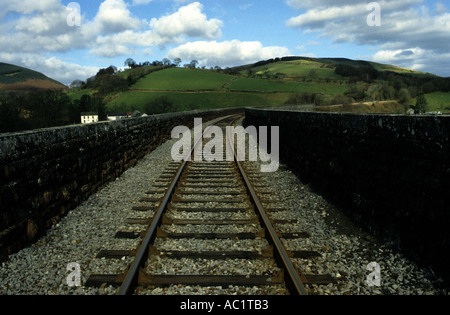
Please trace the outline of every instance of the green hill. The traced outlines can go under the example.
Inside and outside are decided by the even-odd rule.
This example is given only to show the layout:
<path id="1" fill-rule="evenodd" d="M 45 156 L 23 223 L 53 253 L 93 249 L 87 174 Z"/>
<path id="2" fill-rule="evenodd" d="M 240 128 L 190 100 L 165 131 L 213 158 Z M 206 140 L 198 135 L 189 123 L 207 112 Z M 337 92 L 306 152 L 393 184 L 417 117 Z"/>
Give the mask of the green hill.
<path id="1" fill-rule="evenodd" d="M 334 72 L 336 66 L 341 65 L 358 68 L 367 67 L 373 67 L 376 71 L 383 72 L 390 72 L 400 74 L 406 74 L 418 77 L 436 77 L 435 75 L 418 71 L 403 68 L 391 65 L 387 65 L 378 63 L 361 60 L 354 60 L 343 58 L 321 58 L 299 57 L 286 57 L 282 58 L 276 58 L 258 62 L 254 64 L 240 66 L 232 69 L 234 69 L 241 72 L 250 70 L 257 73 L 262 74 L 268 71 L 274 73 L 280 73 L 288 76 L 301 77 L 310 77 L 311 69 L 315 78 L 332 79 L 336 79 L 340 77 Z"/>
<path id="2" fill-rule="evenodd" d="M 224 85 L 234 79 L 234 76 L 227 75 L 207 70 L 205 71 L 180 68 L 169 68 L 162 71 L 158 71 L 146 76 L 140 80 L 133 86 L 130 88 L 137 90 L 150 90 L 197 91 L 208 91 L 206 90 L 214 91 L 221 90 Z"/>
<path id="3" fill-rule="evenodd" d="M 224 69 L 201 69 L 166 67 L 140 67 L 115 74 L 130 83 L 128 89 L 104 95 L 108 112 L 115 112 L 136 110 L 151 113 L 153 107 L 162 99 L 165 107 L 158 110 L 178 111 L 213 108 L 257 106 L 276 106 L 286 104 L 304 104 L 327 105 L 371 102 L 394 101 L 379 107 L 382 112 L 389 112 L 388 104 L 393 104 L 392 113 L 398 113 L 414 104 L 415 97 L 422 93 L 433 95 L 438 92 L 443 103 L 438 107 L 446 109 L 450 84 L 448 79 L 412 70 L 367 61 L 338 58 L 285 57 L 261 61 L 253 64 Z M 70 92 L 72 99 L 78 99 L 84 94 L 96 94 L 95 83 L 85 90 Z M 376 105 L 363 112 L 372 112 L 378 110 Z M 402 106 L 395 102 L 401 98 Z"/>
<path id="4" fill-rule="evenodd" d="M 66 86 L 48 77 L 41 73 L 26 68 L 4 63 L 0 63 L 0 92 L 19 92 L 50 89 L 55 89 L 59 90 L 68 88 Z"/>

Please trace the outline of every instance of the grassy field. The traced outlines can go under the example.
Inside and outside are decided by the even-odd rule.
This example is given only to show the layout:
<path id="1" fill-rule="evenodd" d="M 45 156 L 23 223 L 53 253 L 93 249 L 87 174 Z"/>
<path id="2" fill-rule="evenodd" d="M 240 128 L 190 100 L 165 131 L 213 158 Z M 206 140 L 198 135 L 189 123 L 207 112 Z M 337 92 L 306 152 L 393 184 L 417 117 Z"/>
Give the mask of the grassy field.
<path id="1" fill-rule="evenodd" d="M 31 91 L 43 89 L 66 89 L 66 86 L 54 80 L 49 78 L 43 74 L 29 69 L 13 65 L 0 62 L 0 91 Z"/>
<path id="2" fill-rule="evenodd" d="M 83 89 L 85 90 L 80 90 L 70 91 L 69 90 L 68 95 L 72 101 L 82 99 L 80 98 L 84 95 L 89 95 L 93 93 L 93 89 Z"/>
<path id="3" fill-rule="evenodd" d="M 257 67 L 251 69 L 258 74 L 261 74 L 267 71 L 274 73 L 281 73 L 287 75 L 287 76 L 311 79 L 323 79 L 327 78 L 334 79 L 338 79 L 342 77 L 334 73 L 334 69 L 324 67 L 324 64 L 319 62 L 306 60 L 296 60 L 294 61 L 285 61 Z"/>
<path id="4" fill-rule="evenodd" d="M 336 95 L 343 95 L 349 89 L 348 78 L 336 74 L 333 67 L 338 63 L 356 66 L 367 66 L 367 62 L 344 59 L 327 58 L 323 59 L 305 58 L 273 62 L 263 62 L 256 66 L 249 65 L 236 68 L 237 74 L 226 74 L 222 71 L 180 68 L 142 67 L 129 70 L 116 74 L 124 78 L 133 77 L 138 81 L 130 86 L 128 91 L 107 95 L 105 99 L 108 112 L 120 112 L 134 110 L 146 112 L 146 106 L 158 98 L 167 97 L 173 105 L 172 110 L 179 111 L 198 109 L 256 106 L 275 106 L 282 105 L 291 99 L 293 95 L 302 93 L 309 94 L 314 93 L 320 95 L 322 100 L 326 102 L 334 99 Z M 403 109 L 395 102 L 390 103 L 378 103 L 372 106 L 362 105 L 353 106 L 329 107 L 328 110 L 336 111 L 399 113 Z M 445 111 L 446 107 L 450 106 L 450 93 L 432 93 L 427 96 L 431 111 Z M 419 76 L 426 75 L 415 71 L 393 66 L 371 63 L 378 71 L 395 71 L 401 73 L 415 74 Z M 96 90 L 84 90 L 68 94 L 73 100 L 78 99 L 84 94 L 93 94 Z M 363 83 L 362 88 L 368 88 Z M 327 110 L 326 106 L 321 110 Z"/>
<path id="5" fill-rule="evenodd" d="M 347 87 L 330 84 L 322 84 L 306 82 L 287 82 L 280 80 L 254 79 L 228 75 L 220 72 L 199 69 L 171 68 L 154 72 L 146 76 L 130 87 L 129 91 L 108 97 L 108 110 L 119 111 L 129 109 L 144 111 L 146 105 L 161 96 L 167 97 L 174 103 L 176 110 L 203 109 L 214 107 L 220 108 L 229 107 L 262 106 L 273 106 L 282 104 L 287 101 L 293 93 L 311 93 L 334 94 L 343 93 Z"/>
<path id="6" fill-rule="evenodd" d="M 46 76 L 38 72 L 33 71 L 29 69 L 24 68 L 13 65 L 2 63 L 0 63 L 0 84 L 11 84 L 20 82 L 24 82 L 28 80 L 50 80 Z"/>
<path id="7" fill-rule="evenodd" d="M 145 112 L 145 106 L 152 101 L 163 96 L 167 97 L 175 106 L 176 111 L 180 111 L 198 109 L 221 108 L 243 107 L 250 106 L 273 106 L 283 104 L 289 97 L 290 93 L 276 93 L 267 95 L 258 93 L 247 93 L 239 92 L 233 93 L 222 91 L 204 93 L 198 92 L 187 93 L 185 92 L 162 92 L 140 91 L 129 91 L 119 94 L 116 98 L 107 105 L 108 109 L 114 112 L 126 111 L 130 109 Z"/>
<path id="8" fill-rule="evenodd" d="M 440 92 L 434 92 L 436 93 L 425 94 L 425 96 L 429 105 L 429 111 L 433 112 L 437 112 L 439 111 L 442 113 L 450 113 L 450 93 Z M 415 104 L 417 100 L 413 99 L 413 104 Z"/>
<path id="9" fill-rule="evenodd" d="M 404 68 L 399 67 L 390 65 L 381 64 L 373 62 L 368 62 L 378 71 L 389 71 L 398 73 L 402 74 L 406 74 L 413 75 L 419 77 L 433 76 L 432 74 Z"/>
<path id="10" fill-rule="evenodd" d="M 228 87 L 230 90 L 237 91 L 247 91 L 270 92 L 286 92 L 309 93 L 339 94 L 344 93 L 349 87 L 335 84 L 328 84 L 313 82 L 287 82 L 279 80 L 272 80 L 248 78 L 238 78 L 231 83 Z"/>
<path id="11" fill-rule="evenodd" d="M 234 77 L 220 73 L 209 71 L 196 70 L 180 68 L 170 68 L 164 70 L 155 72 L 145 77 L 132 86 L 131 89 L 144 90 L 160 90 L 189 91 L 212 90 L 221 90 L 223 85 L 231 81 Z"/>
<path id="12" fill-rule="evenodd" d="M 129 75 L 134 76 L 139 76 L 157 68 L 156 66 L 147 66 L 145 67 L 140 67 L 132 69 L 128 69 L 118 73 L 117 75 L 122 78 L 127 79 Z"/>

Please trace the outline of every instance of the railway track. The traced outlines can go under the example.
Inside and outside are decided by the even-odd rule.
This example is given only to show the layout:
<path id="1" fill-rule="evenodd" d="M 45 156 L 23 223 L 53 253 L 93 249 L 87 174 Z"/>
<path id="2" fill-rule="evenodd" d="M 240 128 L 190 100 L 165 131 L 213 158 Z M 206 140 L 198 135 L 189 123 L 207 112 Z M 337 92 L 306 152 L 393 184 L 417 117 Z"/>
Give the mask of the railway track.
<path id="1" fill-rule="evenodd" d="M 321 255 L 314 251 L 286 251 L 281 239 L 309 238 L 307 232 L 279 233 L 272 226 L 293 223 L 288 220 L 272 220 L 268 210 L 277 211 L 278 198 L 260 178 L 259 169 L 238 161 L 226 161 L 226 148 L 223 148 L 224 161 L 193 161 L 172 162 L 141 201 L 149 205 L 134 208 L 133 210 L 150 213 L 148 218 L 130 219 L 125 223 L 138 226 L 137 232 L 118 232 L 115 238 L 140 238 L 139 246 L 133 250 L 104 250 L 98 253 L 97 258 L 116 259 L 127 257 L 134 257 L 133 261 L 125 271 L 119 274 L 92 274 L 86 282 L 86 286 L 119 285 L 118 295 L 145 294 L 147 288 L 174 286 L 189 286 L 226 287 L 233 286 L 256 287 L 273 287 L 278 294 L 308 295 L 307 284 L 326 284 L 334 280 L 328 275 L 304 275 L 298 273 L 298 268 L 292 261 L 292 257 L 305 259 Z M 215 124 L 223 129 L 237 120 L 236 115 L 219 121 Z M 164 266 L 169 259 L 175 267 L 168 271 Z"/>

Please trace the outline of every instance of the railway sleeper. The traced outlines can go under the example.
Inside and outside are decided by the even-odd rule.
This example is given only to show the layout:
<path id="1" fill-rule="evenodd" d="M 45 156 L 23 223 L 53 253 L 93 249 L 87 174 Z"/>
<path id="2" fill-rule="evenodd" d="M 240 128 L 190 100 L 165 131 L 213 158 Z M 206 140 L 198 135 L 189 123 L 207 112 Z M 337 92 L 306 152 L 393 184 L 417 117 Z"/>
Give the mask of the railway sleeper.
<path id="1" fill-rule="evenodd" d="M 134 211 L 145 212 L 155 210 L 155 206 L 151 207 L 153 206 L 134 206 L 136 207 L 132 207 L 133 212 Z"/>
<path id="2" fill-rule="evenodd" d="M 189 170 L 184 173 L 184 177 L 202 175 L 210 175 L 229 176 L 238 176 L 239 174 L 237 170 L 233 169 L 220 169 L 200 168 L 190 168 Z"/>
<path id="3" fill-rule="evenodd" d="M 201 167 L 188 167 L 185 173 L 183 174 L 188 175 L 207 174 L 216 175 L 214 174 L 221 175 L 235 175 L 239 174 L 237 170 L 234 168 L 221 168 Z"/>
<path id="4" fill-rule="evenodd" d="M 199 182 L 192 182 L 188 183 L 179 183 L 177 187 L 180 189 L 185 188 L 214 188 L 218 189 L 229 188 L 234 188 L 245 189 L 244 185 L 241 183 L 237 182 L 233 183 L 233 182 L 226 183 L 218 182 L 220 183 L 215 183 L 207 182 L 209 183 Z"/>
<path id="5" fill-rule="evenodd" d="M 138 281 L 138 286 L 159 286 L 182 285 L 217 286 L 246 286 L 265 285 L 284 284 L 284 278 L 282 270 L 276 272 L 270 275 L 236 275 L 214 276 L 188 275 L 150 275 L 141 270 Z M 123 274 L 93 274 L 86 280 L 85 287 L 101 287 L 106 285 L 119 286 L 123 283 Z M 313 284 L 320 285 L 326 285 L 330 283 L 335 283 L 336 281 L 330 274 L 320 275 L 308 275 L 301 275 L 302 283 L 309 285 Z"/>
<path id="6" fill-rule="evenodd" d="M 158 227 L 156 236 L 160 238 L 181 239 L 188 239 L 186 238 L 193 239 L 260 239 L 264 238 L 265 233 L 263 229 L 258 232 L 254 233 L 255 232 L 231 233 L 177 233 L 164 231 L 162 228 Z"/>
<path id="7" fill-rule="evenodd" d="M 150 195 L 153 194 L 163 194 L 168 190 L 166 189 L 151 189 L 147 191 L 146 194 Z"/>
<path id="8" fill-rule="evenodd" d="M 273 258 L 273 248 L 270 246 L 261 251 L 229 251 L 225 252 L 213 251 L 184 251 L 162 250 L 158 250 L 155 246 L 151 245 L 149 252 L 149 256 L 153 256 L 168 257 L 176 259 L 186 258 L 199 259 L 248 259 Z M 123 257 L 134 256 L 135 254 L 135 250 L 102 250 L 97 254 L 96 258 L 117 259 L 122 259 Z M 292 258 L 299 258 L 306 259 L 316 257 L 321 257 L 320 253 L 313 251 L 287 251 L 289 256 Z"/>
<path id="9" fill-rule="evenodd" d="M 282 272 L 269 275 L 213 275 L 209 276 L 195 275 L 150 275 L 141 270 L 140 269 L 137 285 L 141 287 L 165 287 L 173 285 L 196 285 L 206 287 L 212 286 L 216 287 L 219 286 L 225 287 L 232 286 L 246 286 L 251 287 L 261 285 L 268 285 L 283 284 L 284 281 Z M 123 275 L 114 274 L 105 275 L 103 274 L 95 274 L 90 276 L 85 285 L 88 287 L 101 287 L 106 285 L 119 286 L 122 284 Z"/>
<path id="10" fill-rule="evenodd" d="M 204 177 L 198 178 L 194 178 L 186 177 L 188 178 L 183 178 L 183 181 L 181 182 L 188 183 L 198 183 L 202 184 L 207 183 L 229 184 L 231 183 L 234 184 L 238 184 L 242 182 L 236 178 L 231 177 L 223 178 L 216 178 L 216 177 L 208 179 L 202 178 Z"/>
<path id="11" fill-rule="evenodd" d="M 211 195 L 220 196 L 224 194 L 229 195 L 235 195 L 240 196 L 238 195 L 243 195 L 244 193 L 241 189 L 237 189 L 224 191 L 216 191 L 218 190 L 213 191 L 209 190 L 210 191 L 199 191 L 199 189 L 211 189 L 208 187 L 204 187 L 206 188 L 197 188 L 197 191 L 194 191 L 186 190 L 186 188 L 178 188 L 175 190 L 175 194 L 180 194 L 201 195 Z"/>
<path id="12" fill-rule="evenodd" d="M 227 238 L 252 239 L 264 237 L 264 229 L 257 233 L 170 233 L 162 230 L 158 230 L 157 237 L 170 238 L 205 238 L 212 239 L 216 238 L 220 239 Z M 240 225 L 244 225 L 258 223 L 257 219 L 253 220 L 178 220 L 170 219 L 164 216 L 162 223 L 164 225 Z M 288 239 L 309 238 L 310 234 L 307 232 L 278 232 L 277 235 L 281 238 Z M 152 219 L 130 218 L 125 221 L 125 223 L 130 224 L 142 225 L 145 226 L 151 223 Z M 134 239 L 139 237 L 141 233 L 133 232 L 120 231 L 116 233 L 116 238 L 129 238 Z M 217 235 L 217 238 L 212 236 Z"/>
<path id="13" fill-rule="evenodd" d="M 165 215 L 164 215 L 162 220 L 162 224 L 167 225 L 203 225 L 201 224 L 210 225 L 231 225 L 229 224 L 238 225 L 243 225 L 259 223 L 259 221 L 256 217 L 252 219 L 246 220 L 215 220 L 193 219 L 174 219 L 170 218 Z"/>
<path id="14" fill-rule="evenodd" d="M 273 248 L 269 246 L 263 250 L 259 251 L 186 251 L 164 250 L 159 250 L 154 246 L 150 246 L 149 252 L 149 256 L 169 257 L 175 259 L 189 258 L 194 259 L 213 259 L 217 260 L 236 259 L 250 259 L 273 258 Z"/>
<path id="15" fill-rule="evenodd" d="M 169 204 L 168 206 L 168 210 L 171 211 L 175 211 L 196 212 L 242 212 L 253 211 L 252 207 L 249 206 L 245 207 L 211 207 L 205 208 L 196 206 L 190 207 L 183 207 L 179 205 L 175 205 Z"/>
<path id="16" fill-rule="evenodd" d="M 174 195 L 171 200 L 172 202 L 181 203 L 193 203 L 191 202 L 200 203 L 207 203 L 211 202 L 226 203 L 237 203 L 250 202 L 250 198 L 247 196 L 243 195 L 236 197 L 231 197 L 233 198 L 228 197 L 226 198 L 219 196 L 215 198 L 208 197 L 208 198 L 185 197 L 177 195 Z"/>
<path id="17" fill-rule="evenodd" d="M 284 276 L 282 271 L 278 272 L 275 272 L 269 275 L 149 275 L 142 272 L 138 280 L 138 285 L 143 286 L 156 286 L 161 287 L 175 285 L 195 285 L 207 287 L 210 286 L 220 286 L 224 287 L 233 286 L 247 286 L 251 287 L 261 285 L 267 285 L 284 284 Z"/>

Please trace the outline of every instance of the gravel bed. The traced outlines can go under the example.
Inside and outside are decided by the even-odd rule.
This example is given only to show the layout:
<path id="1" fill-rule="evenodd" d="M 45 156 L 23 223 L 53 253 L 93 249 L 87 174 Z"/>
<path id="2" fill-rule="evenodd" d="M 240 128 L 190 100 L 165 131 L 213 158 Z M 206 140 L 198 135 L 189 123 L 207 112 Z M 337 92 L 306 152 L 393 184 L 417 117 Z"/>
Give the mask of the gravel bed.
<path id="1" fill-rule="evenodd" d="M 132 258 L 108 259 L 94 258 L 101 249 L 131 249 L 139 240 L 113 240 L 116 231 L 144 229 L 142 225 L 129 225 L 125 223 L 127 218 L 149 218 L 154 212 L 133 211 L 131 207 L 157 205 L 140 201 L 172 160 L 170 153 L 172 146 L 177 140 L 170 140 L 145 157 L 133 168 L 128 170 L 117 179 L 106 185 L 77 208 L 73 210 L 34 244 L 11 256 L 0 266 L 0 295 L 24 294 L 29 295 L 77 294 L 96 295 L 116 294 L 116 287 L 87 288 L 83 286 L 90 274 L 99 273 L 117 273 L 127 267 Z M 273 196 L 281 201 L 280 205 L 268 204 L 271 211 L 270 216 L 275 219 L 291 219 L 297 222 L 287 225 L 277 224 L 278 228 L 286 232 L 307 232 L 312 236 L 306 239 L 282 240 L 287 249 L 315 250 L 321 253 L 321 257 L 293 260 L 299 270 L 307 274 L 330 274 L 337 281 L 329 285 L 309 285 L 310 293 L 332 295 L 368 295 L 447 294 L 435 287 L 430 270 L 418 268 L 415 264 L 393 250 L 389 244 L 380 242 L 352 224 L 337 208 L 315 193 L 286 168 L 282 164 L 277 172 L 262 174 L 258 182 L 265 183 L 276 192 Z M 286 294 L 285 286 L 231 287 L 226 288 L 173 285 L 167 288 L 148 288 L 139 290 L 141 294 L 200 294 L 204 295 L 225 294 L 257 295 L 262 294 Z M 249 246 L 261 252 L 267 245 L 266 240 L 230 240 L 226 242 L 211 240 L 195 240 L 181 248 L 172 239 L 157 239 L 157 248 L 169 250 L 248 250 Z M 249 211 L 230 213 L 212 213 L 202 214 L 194 212 L 169 211 L 168 217 L 183 219 L 229 219 L 234 220 L 251 219 L 255 215 Z M 155 259 L 149 263 L 152 269 L 178 273 L 189 265 L 199 272 L 205 272 L 209 269 L 195 268 L 201 261 L 177 260 Z M 234 273 L 240 267 L 240 272 L 256 274 L 259 267 L 248 265 L 243 261 L 208 261 L 212 272 L 229 267 L 227 272 Z M 377 262 L 381 268 L 381 286 L 370 286 L 365 282 L 369 273 L 365 267 L 371 262 Z M 67 270 L 68 263 L 80 264 L 82 286 L 69 288 L 67 278 L 71 271 Z M 260 270 L 269 270 L 261 263 Z M 259 163 L 248 163 L 257 168 Z M 231 207 L 231 203 L 220 206 Z M 269 188 L 261 188 L 264 192 Z"/>
<path id="2" fill-rule="evenodd" d="M 226 192 L 222 192 L 224 193 L 220 195 L 208 195 L 204 194 L 204 195 L 197 194 L 193 194 L 185 193 L 181 195 L 181 194 L 176 195 L 178 198 L 179 196 L 181 200 L 185 199 L 187 200 L 191 199 L 208 200 L 215 200 L 210 202 L 212 203 L 215 202 L 219 202 L 225 200 L 234 200 L 232 201 L 246 199 L 247 195 L 235 195 L 227 194 Z M 235 203 L 230 203 L 233 204 Z"/>
<path id="3" fill-rule="evenodd" d="M 188 194 L 193 192 L 198 193 L 202 193 L 206 194 L 211 193 L 216 193 L 218 192 L 217 188 L 211 188 L 207 187 L 201 188 L 195 187 L 184 187 L 182 192 Z M 246 192 L 242 189 L 236 188 L 226 188 L 223 187 L 219 189 L 221 193 L 222 191 L 224 195 L 231 194 L 233 194 L 232 196 L 237 196 L 235 195 L 234 194 L 243 194 Z M 215 194 L 213 194 L 209 196 L 213 198 L 214 198 Z M 198 196 L 197 193 L 196 196 Z"/>
<path id="4" fill-rule="evenodd" d="M 118 259 L 98 259 L 94 257 L 103 249 L 134 249 L 140 240 L 115 240 L 114 236 L 117 231 L 145 229 L 140 225 L 129 225 L 124 222 L 129 218 L 147 218 L 153 216 L 153 211 L 144 212 L 131 210 L 135 206 L 147 206 L 153 203 L 140 202 L 140 200 L 164 171 L 165 167 L 172 161 L 170 150 L 176 139 L 168 141 L 138 162 L 135 167 L 124 172 L 120 177 L 106 185 L 75 209 L 69 212 L 60 222 L 55 225 L 39 240 L 34 244 L 9 257 L 8 261 L 1 264 L 0 273 L 0 295 L 49 295 L 56 294 L 60 295 L 81 294 L 114 294 L 115 288 L 111 287 L 98 288 L 76 287 L 68 287 L 67 278 L 70 273 L 67 269 L 68 263 L 79 263 L 81 273 L 81 283 L 84 284 L 89 276 L 96 273 L 115 273 L 127 267 L 130 262 L 130 258 Z"/>
<path id="5" fill-rule="evenodd" d="M 260 224 L 251 224 L 239 225 L 229 224 L 227 225 L 181 225 L 183 226 L 177 225 L 167 225 L 163 226 L 163 230 L 167 232 L 174 233 L 242 233 L 246 232 L 251 233 L 256 233 L 262 230 Z"/>
<path id="6" fill-rule="evenodd" d="M 161 275 L 187 275 L 185 274 L 197 275 L 269 275 L 273 272 L 280 269 L 274 263 L 274 259 L 230 259 L 222 260 L 200 259 L 189 259 L 191 258 L 173 259 L 156 256 L 147 263 L 146 271 L 152 274 Z"/>
<path id="7" fill-rule="evenodd" d="M 199 212 L 179 211 L 168 211 L 166 215 L 172 219 L 194 219 L 217 220 L 246 220 L 251 219 L 255 216 L 254 212 L 247 211 L 243 212 L 237 211 L 239 212 L 209 212 L 203 213 Z"/>
<path id="8" fill-rule="evenodd" d="M 237 286 L 230 286 L 227 288 L 222 288 L 221 286 L 215 287 L 187 286 L 179 285 L 174 285 L 164 288 L 140 288 L 137 292 L 142 295 L 183 295 L 187 294 L 192 295 L 284 295 L 288 294 L 288 292 L 284 285 L 275 285 L 247 287 Z"/>
<path id="9" fill-rule="evenodd" d="M 282 239 L 283 245 L 289 250 L 308 250 L 320 252 L 321 256 L 307 259 L 294 259 L 294 263 L 301 273 L 310 274 L 330 274 L 336 282 L 328 285 L 307 285 L 311 294 L 330 295 L 435 295 L 448 294 L 437 287 L 438 282 L 430 270 L 419 268 L 415 263 L 410 261 L 394 250 L 391 244 L 381 242 L 358 227 L 344 215 L 341 211 L 311 190 L 309 186 L 304 184 L 282 164 L 277 172 L 264 174 L 266 184 L 270 185 L 281 202 L 280 206 L 291 210 L 283 211 L 274 211 L 270 213 L 270 218 L 297 220 L 295 224 L 275 224 L 278 230 L 284 232 L 298 232 L 305 231 L 312 235 L 308 238 L 296 239 Z M 367 282 L 368 276 L 373 270 L 367 270 L 368 263 L 379 263 L 381 286 L 369 286 Z"/>
<path id="10" fill-rule="evenodd" d="M 186 239 L 181 242 L 175 239 L 168 239 L 156 238 L 155 245 L 159 250 L 176 251 L 256 251 L 261 252 L 269 246 L 265 239 L 261 239 L 249 240 L 245 239 L 239 240 L 223 239 L 213 240 L 191 239 Z"/>
<path id="11" fill-rule="evenodd" d="M 236 203 L 231 203 L 216 201 L 212 202 L 201 202 L 203 203 L 195 202 L 172 202 L 173 207 L 175 207 L 180 211 L 187 211 L 190 209 L 212 209 L 223 208 L 244 209 L 248 208 L 252 205 L 251 204 L 250 202 L 246 202 L 244 201 Z M 192 198 L 196 198 L 198 197 L 196 196 Z M 208 197 L 203 197 L 206 198 Z"/>

